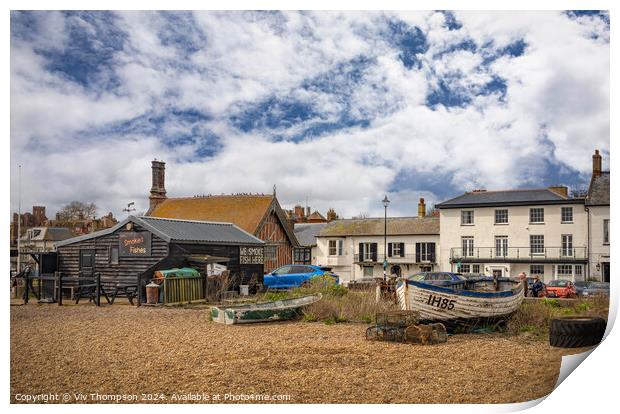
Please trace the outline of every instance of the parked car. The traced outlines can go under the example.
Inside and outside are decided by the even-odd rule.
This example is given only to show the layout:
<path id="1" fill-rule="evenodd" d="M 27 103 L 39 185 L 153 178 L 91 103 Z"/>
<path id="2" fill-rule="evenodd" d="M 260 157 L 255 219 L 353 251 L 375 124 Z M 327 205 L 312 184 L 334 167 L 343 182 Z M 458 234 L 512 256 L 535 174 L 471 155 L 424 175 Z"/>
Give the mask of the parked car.
<path id="1" fill-rule="evenodd" d="M 535 278 L 531 277 L 527 277 L 528 287 L 528 297 L 534 297 L 532 287 L 535 281 Z M 546 284 L 542 281 L 542 277 L 540 277 L 541 282 L 543 286 L 542 290 L 538 293 L 538 297 L 546 297 L 547 295 L 547 291 Z"/>
<path id="2" fill-rule="evenodd" d="M 554 298 L 577 298 L 577 291 L 572 281 L 559 279 L 561 280 L 554 280 L 550 281 L 547 285 L 547 297 Z"/>
<path id="3" fill-rule="evenodd" d="M 597 295 L 609 295 L 609 283 L 607 282 L 577 281 L 579 282 L 575 282 L 575 287 L 577 292 L 577 296 L 582 297 L 587 297 Z"/>
<path id="4" fill-rule="evenodd" d="M 270 273 L 264 276 L 264 286 L 268 289 L 288 289 L 303 286 L 301 285 L 309 284 L 312 279 L 320 277 L 326 278 L 328 283 L 339 284 L 339 278 L 337 274 L 331 272 L 331 268 L 311 265 L 294 265 L 286 265 L 276 269 Z"/>
<path id="5" fill-rule="evenodd" d="M 426 282 L 430 284 L 437 285 L 441 285 L 456 281 L 462 281 L 468 279 L 461 274 L 449 272 L 420 272 L 415 274 L 408 277 L 409 280 L 415 281 Z"/>

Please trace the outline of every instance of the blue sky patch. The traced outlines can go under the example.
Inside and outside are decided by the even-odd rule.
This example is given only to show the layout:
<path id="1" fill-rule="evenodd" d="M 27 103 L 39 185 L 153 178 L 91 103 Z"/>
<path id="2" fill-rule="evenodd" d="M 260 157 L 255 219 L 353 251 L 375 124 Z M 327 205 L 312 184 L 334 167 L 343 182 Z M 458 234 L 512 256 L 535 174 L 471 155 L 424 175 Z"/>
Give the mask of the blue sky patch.
<path id="1" fill-rule="evenodd" d="M 284 96 L 272 96 L 260 102 L 243 104 L 240 110 L 229 118 L 232 125 L 244 132 L 261 131 L 271 136 L 275 140 L 289 139 L 296 142 L 308 137 L 315 137 L 326 133 L 357 126 L 367 127 L 376 113 L 362 113 L 361 117 L 352 115 L 350 100 L 355 90 L 365 79 L 365 72 L 375 61 L 364 56 L 360 56 L 349 61 L 338 64 L 334 69 L 302 82 L 299 88 L 309 92 L 314 92 L 328 95 L 335 106 L 340 110 L 336 113 L 327 113 L 316 102 L 299 100 L 294 91 Z M 284 134 L 285 130 L 301 126 L 302 130 L 289 136 Z M 375 88 L 380 88 L 380 85 L 371 85 Z"/>
<path id="2" fill-rule="evenodd" d="M 440 11 L 444 16 L 445 21 L 445 25 L 450 31 L 454 30 L 458 30 L 462 28 L 462 23 L 456 19 L 456 18 L 453 12 L 449 11 Z"/>
<path id="3" fill-rule="evenodd" d="M 37 52 L 48 60 L 47 68 L 52 72 L 61 76 L 86 88 L 94 87 L 101 88 L 116 88 L 120 82 L 114 73 L 115 61 L 115 53 L 123 49 L 124 43 L 126 38 L 125 33 L 115 28 L 115 16 L 109 12 L 64 12 L 67 18 L 69 40 L 63 49 L 38 49 Z M 92 36 L 91 31 L 96 32 Z"/>
<path id="4" fill-rule="evenodd" d="M 399 58 L 405 67 L 409 69 L 417 68 L 418 70 L 421 66 L 421 63 L 417 55 L 425 53 L 429 48 L 426 37 L 420 28 L 411 26 L 402 21 L 388 21 L 388 30 L 386 35 L 387 39 L 395 48 L 399 50 Z"/>
<path id="5" fill-rule="evenodd" d="M 608 11 L 598 10 L 572 10 L 570 11 L 566 11 L 566 15 L 571 18 L 576 18 L 585 16 L 592 17 L 598 17 L 608 25 L 610 25 L 610 17 Z"/>

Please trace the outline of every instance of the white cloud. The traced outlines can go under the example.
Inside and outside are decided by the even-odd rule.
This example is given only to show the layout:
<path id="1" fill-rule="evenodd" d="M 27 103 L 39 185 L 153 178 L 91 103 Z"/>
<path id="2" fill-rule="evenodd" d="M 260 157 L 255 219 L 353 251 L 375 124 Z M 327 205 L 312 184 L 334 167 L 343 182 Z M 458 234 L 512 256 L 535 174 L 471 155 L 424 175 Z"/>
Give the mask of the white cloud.
<path id="1" fill-rule="evenodd" d="M 286 12 L 276 15 L 236 12 L 197 12 L 175 28 L 184 30 L 185 40 L 197 52 L 189 54 L 172 44 L 164 45 L 159 34 L 169 23 L 164 15 L 145 12 L 118 12 L 117 26 L 127 34 L 124 50 L 115 51 L 111 69 L 120 82 L 118 88 L 106 90 L 87 88 L 48 70 L 47 61 L 36 50 L 65 50 L 68 40 L 67 19 L 94 34 L 94 26 L 83 19 L 53 13 L 37 14 L 35 38 L 11 38 L 11 147 L 13 172 L 19 162 L 23 165 L 23 205 L 46 204 L 51 211 L 74 199 L 98 202 L 102 213 L 113 210 L 117 215 L 128 201 L 135 201 L 139 210 L 147 209 L 151 159 L 167 160 L 167 194 L 181 196 L 205 193 L 269 192 L 276 183 L 281 204 L 309 203 L 323 212 L 330 206 L 346 217 L 365 211 L 372 215 L 382 215 L 381 198 L 400 176 L 399 187 L 392 194 L 391 212 L 415 216 L 419 196 L 436 203 L 447 189 L 498 188 L 542 185 L 547 161 L 559 169 L 574 168 L 585 178 L 590 168 L 590 155 L 595 147 L 609 152 L 609 28 L 597 18 L 583 17 L 573 20 L 558 12 L 459 12 L 455 17 L 464 24 L 460 30 L 447 30 L 441 13 L 321 12 Z M 270 97 L 287 98 L 313 106 L 320 116 L 288 127 L 240 132 L 229 123 L 229 115 Z M 507 92 L 503 103 L 495 95 L 472 97 L 471 104 L 463 108 L 425 107 L 426 97 L 441 76 L 460 74 L 449 86 L 469 93 L 480 89 L 496 76 L 505 80 Z M 397 18 L 416 25 L 426 34 L 429 48 L 421 58 L 421 70 L 409 70 L 401 63 L 398 51 L 385 36 L 387 18 Z M 361 82 L 340 79 L 340 94 L 300 88 L 302 83 L 334 70 L 363 55 L 372 61 L 362 71 Z M 164 116 L 174 109 L 199 110 L 211 119 L 188 122 L 171 116 L 153 130 L 99 133 L 103 128 L 144 115 Z M 272 135 L 297 136 L 318 122 L 338 122 L 344 111 L 351 120 L 368 120 L 368 127 L 355 126 L 298 142 L 273 142 Z M 522 57 L 500 57 L 488 66 L 481 65 L 486 56 L 524 38 L 528 49 Z M 207 129 L 219 137 L 220 150 L 213 157 L 195 158 Z M 435 56 L 469 38 L 479 46 L 475 52 L 456 50 Z M 198 142 L 168 147 L 163 138 L 193 135 Z M 424 183 L 429 176 L 441 177 L 442 185 Z M 12 209 L 17 207 L 13 184 Z"/>

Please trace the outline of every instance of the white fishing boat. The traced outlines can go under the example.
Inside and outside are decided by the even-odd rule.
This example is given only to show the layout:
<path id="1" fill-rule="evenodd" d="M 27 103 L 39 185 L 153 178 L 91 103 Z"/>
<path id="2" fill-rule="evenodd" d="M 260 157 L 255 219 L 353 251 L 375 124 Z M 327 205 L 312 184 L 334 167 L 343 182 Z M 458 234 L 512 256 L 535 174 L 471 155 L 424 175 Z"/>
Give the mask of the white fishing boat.
<path id="1" fill-rule="evenodd" d="M 296 319 L 301 313 L 301 309 L 321 299 L 321 294 L 317 294 L 296 298 L 267 302 L 232 306 L 218 307 L 211 307 L 211 314 L 212 320 L 219 323 L 232 324 L 238 324 L 287 320 Z"/>
<path id="2" fill-rule="evenodd" d="M 450 277 L 443 280 L 437 277 L 429 279 L 428 274 L 418 274 L 406 279 L 401 279 L 396 286 L 396 292 L 399 305 L 402 310 L 411 310 L 419 312 L 421 319 L 425 321 L 433 321 L 445 323 L 449 325 L 476 326 L 482 324 L 493 324 L 503 321 L 516 311 L 522 303 L 524 296 L 522 283 L 506 278 L 498 278 L 484 277 L 472 279 L 467 279 L 457 274 L 442 272 L 443 276 Z"/>

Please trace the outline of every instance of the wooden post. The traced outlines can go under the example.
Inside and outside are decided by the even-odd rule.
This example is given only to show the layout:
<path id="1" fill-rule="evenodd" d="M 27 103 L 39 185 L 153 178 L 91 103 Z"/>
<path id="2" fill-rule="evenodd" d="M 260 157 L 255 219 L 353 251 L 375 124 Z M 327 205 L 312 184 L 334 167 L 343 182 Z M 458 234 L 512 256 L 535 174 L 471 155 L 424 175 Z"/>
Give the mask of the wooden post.
<path id="1" fill-rule="evenodd" d="M 141 306 L 142 300 L 142 279 L 140 274 L 138 274 L 137 279 L 137 290 L 138 288 L 137 297 L 137 305 L 138 307 Z"/>
<path id="2" fill-rule="evenodd" d="M 101 286 L 101 276 L 100 272 L 97 272 L 96 275 L 96 306 L 98 307 L 100 306 Z"/>
<path id="3" fill-rule="evenodd" d="M 29 272 L 25 271 L 24 274 L 25 285 L 24 290 L 24 295 L 23 302 L 24 304 L 28 304 L 29 296 L 30 292 L 29 291 Z"/>
<path id="4" fill-rule="evenodd" d="M 60 272 L 56 272 L 57 281 L 58 293 L 57 291 L 58 299 L 58 305 L 61 306 L 62 306 L 62 273 Z"/>
<path id="5" fill-rule="evenodd" d="M 208 272 L 205 272 L 204 275 L 204 284 L 203 288 L 204 292 L 204 299 L 206 303 L 208 296 Z"/>

